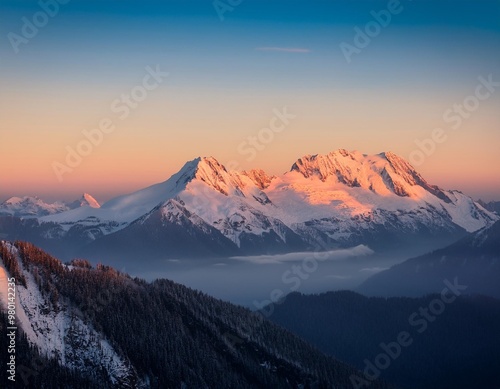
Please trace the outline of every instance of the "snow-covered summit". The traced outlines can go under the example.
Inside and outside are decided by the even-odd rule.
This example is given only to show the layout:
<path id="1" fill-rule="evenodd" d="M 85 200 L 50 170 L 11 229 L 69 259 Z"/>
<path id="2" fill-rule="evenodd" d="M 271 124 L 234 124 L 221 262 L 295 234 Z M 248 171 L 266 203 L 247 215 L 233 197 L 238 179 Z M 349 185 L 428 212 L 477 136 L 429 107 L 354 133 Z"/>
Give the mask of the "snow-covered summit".
<path id="1" fill-rule="evenodd" d="M 150 225 L 152 217 L 157 217 L 160 223 L 153 228 L 167 228 L 165 222 L 179 230 L 180 225 L 186 231 L 205 231 L 213 235 L 213 227 L 239 248 L 254 246 L 254 252 L 268 252 L 270 242 L 284 252 L 292 243 L 301 248 L 317 245 L 359 244 L 382 234 L 387 238 L 393 235 L 415 236 L 419 234 L 450 235 L 475 231 L 495 222 L 500 217 L 488 211 L 461 192 L 445 190 L 430 184 L 404 159 L 391 152 L 369 155 L 342 149 L 323 155 L 306 155 L 295 162 L 288 173 L 271 177 L 261 170 L 252 170 L 241 172 L 230 171 L 213 157 L 200 157 L 188 162 L 167 180 L 132 193 L 117 197 L 103 204 L 100 208 L 85 206 L 56 214 L 49 214 L 38 219 L 40 223 L 51 222 L 59 226 L 48 230 L 41 228 L 45 238 L 64 237 L 71 230 L 88 242 L 127 228 L 139 220 L 147 220 Z M 141 222 L 133 228 L 140 228 Z"/>
<path id="2" fill-rule="evenodd" d="M 23 197 L 12 197 L 0 204 L 0 214 L 5 214 L 15 216 L 41 216 L 59 213 L 69 210 L 65 202 L 59 201 L 52 203 L 48 203 L 35 196 L 25 196 Z"/>
<path id="3" fill-rule="evenodd" d="M 69 208 L 70 209 L 74 209 L 87 206 L 93 208 L 100 208 L 101 205 L 99 203 L 94 197 L 87 193 L 84 193 L 81 197 L 80 199 L 76 200 L 73 202 L 67 204 Z"/>
<path id="4" fill-rule="evenodd" d="M 497 216 L 487 211 L 464 194 L 457 191 L 447 191 L 430 184 L 403 158 L 391 152 L 385 152 L 374 155 L 367 155 L 359 152 L 340 149 L 324 155 L 307 155 L 297 160 L 289 172 L 274 180 L 265 192 L 273 203 L 282 208 L 284 204 L 295 211 L 282 216 L 292 223 L 306 223 L 310 225 L 309 221 L 333 218 L 338 222 L 351 224 L 348 220 L 352 218 L 377 219 L 381 213 L 388 214 L 378 220 L 377 224 L 387 225 L 389 215 L 407 228 L 419 228 L 417 224 L 424 225 L 444 226 L 454 224 L 470 232 L 481 228 L 497 220 Z"/>
<path id="5" fill-rule="evenodd" d="M 72 202 L 58 201 L 48 203 L 36 196 L 12 197 L 0 204 L 0 215 L 8 215 L 20 217 L 39 217 L 58 214 L 74 209 L 87 206 L 93 208 L 99 208 L 100 206 L 98 202 L 88 193 L 84 193 L 81 198 Z"/>
<path id="6" fill-rule="evenodd" d="M 315 176 L 324 181 L 328 178 L 334 176 L 341 182 L 353 186 L 353 184 L 363 160 L 364 156 L 362 155 L 351 153 L 343 149 L 340 149 L 324 155 L 306 155 L 300 158 L 292 165 L 291 170 L 299 172 L 306 178 Z"/>
<path id="7" fill-rule="evenodd" d="M 197 179 L 204 183 L 211 188 L 225 195 L 235 195 L 242 196 L 242 188 L 246 186 L 238 173 L 232 173 L 227 171 L 225 167 L 212 157 L 199 158 L 193 178 Z"/>
<path id="8" fill-rule="evenodd" d="M 298 172 L 306 178 L 317 177 L 322 181 L 337 182 L 352 188 L 357 187 L 364 188 L 381 195 L 392 193 L 398 196 L 418 198 L 421 194 L 414 190 L 416 186 L 424 189 L 446 202 L 452 202 L 439 187 L 430 185 L 425 180 L 406 160 L 391 152 L 385 152 L 375 155 L 366 155 L 356 151 L 348 151 L 343 148 L 324 155 L 307 155 L 297 160 L 291 168 L 291 172 Z"/>

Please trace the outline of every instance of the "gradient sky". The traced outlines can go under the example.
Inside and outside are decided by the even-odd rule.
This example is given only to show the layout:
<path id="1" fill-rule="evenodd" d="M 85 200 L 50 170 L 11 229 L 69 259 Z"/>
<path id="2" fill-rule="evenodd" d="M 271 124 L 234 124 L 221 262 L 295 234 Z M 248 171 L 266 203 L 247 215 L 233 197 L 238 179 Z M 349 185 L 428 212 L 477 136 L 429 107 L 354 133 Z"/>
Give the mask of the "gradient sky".
<path id="1" fill-rule="evenodd" d="M 353 1 L 245 0 L 220 20 L 212 1 L 115 1 L 70 0 L 16 53 L 9 40 L 9 33 L 21 34 L 24 16 L 30 21 L 41 8 L 37 1 L 0 0 L 0 201 L 14 195 L 37 195 L 48 200 L 77 198 L 83 191 L 93 194 L 99 201 L 167 179 L 187 161 L 199 156 L 213 156 L 223 163 L 234 160 L 241 169 L 260 167 L 273 174 L 283 173 L 302 155 L 328 152 L 342 147 L 370 154 L 390 150 L 408 159 L 416 148 L 415 139 L 429 138 L 435 127 L 443 128 L 448 138 L 416 168 L 428 181 L 448 189 L 459 189 L 476 198 L 500 200 L 500 86 L 456 130 L 443 120 L 443 113 L 475 92 L 479 75 L 500 81 L 500 1 L 401 1 L 402 10 L 348 64 L 339 46 L 343 42 L 353 44 L 356 26 L 362 29 L 374 18 L 369 12 L 387 9 L 387 1 Z M 107 116 L 114 122 L 116 128 L 59 183 L 52 166 L 54 161 L 64 163 L 67 147 L 75 147 L 84 138 L 81 131 L 93 129 Z M 124 121 L 111 111 L 111 102 L 141 83 L 149 64 L 170 74 Z M 286 108 L 297 117 L 251 160 L 237 148 L 271 121 L 274 109 Z"/>

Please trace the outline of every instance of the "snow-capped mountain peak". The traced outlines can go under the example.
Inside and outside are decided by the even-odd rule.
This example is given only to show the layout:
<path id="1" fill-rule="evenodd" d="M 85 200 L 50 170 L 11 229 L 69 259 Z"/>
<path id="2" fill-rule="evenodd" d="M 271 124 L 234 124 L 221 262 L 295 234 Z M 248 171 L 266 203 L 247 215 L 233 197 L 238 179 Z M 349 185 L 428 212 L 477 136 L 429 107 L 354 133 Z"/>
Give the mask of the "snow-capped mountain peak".
<path id="1" fill-rule="evenodd" d="M 80 201 L 80 205 L 83 206 L 89 206 L 93 208 L 100 208 L 100 204 L 98 202 L 94 197 L 87 193 L 84 193 Z"/>
<path id="2" fill-rule="evenodd" d="M 50 215 L 66 211 L 69 209 L 63 201 L 57 201 L 53 203 L 48 203 L 36 196 L 25 196 L 23 197 L 12 197 L 0 204 L 0 214 L 13 215 L 11 216 L 28 217 Z"/>
<path id="3" fill-rule="evenodd" d="M 451 199 L 445 194 L 443 190 L 436 186 L 428 184 L 426 180 L 415 170 L 413 166 L 404 159 L 391 152 L 386 152 L 379 154 L 382 156 L 388 161 L 390 166 L 395 174 L 406 183 L 411 186 L 419 186 L 447 203 L 451 203 Z M 392 175 L 385 170 L 386 179 L 388 180 L 389 185 L 391 185 L 395 193 L 401 196 L 409 196 L 408 192 L 402 186 L 398 186 Z"/>
<path id="4" fill-rule="evenodd" d="M 195 178 L 203 182 L 210 187 L 227 196 L 231 194 L 242 196 L 242 189 L 245 185 L 242 181 L 240 175 L 228 172 L 225 167 L 212 157 L 203 157 L 205 158 L 200 158 L 193 178 Z"/>
<path id="5" fill-rule="evenodd" d="M 186 163 L 179 172 L 173 175 L 167 182 L 171 181 L 175 182 L 177 192 L 184 190 L 188 184 L 194 180 L 198 180 L 204 183 L 209 187 L 225 195 L 234 194 L 242 194 L 240 189 L 244 184 L 237 173 L 228 172 L 226 168 L 213 157 L 199 157 Z"/>
<path id="6" fill-rule="evenodd" d="M 324 155 L 307 155 L 297 160 L 292 166 L 291 171 L 296 171 L 303 175 L 305 178 L 316 177 L 322 181 L 333 180 L 351 187 L 357 187 L 361 186 L 361 181 L 367 181 L 368 172 L 367 167 L 369 161 L 366 156 L 357 151 L 350 152 L 344 149 L 340 149 Z"/>
<path id="7" fill-rule="evenodd" d="M 187 163 L 175 176 L 180 175 L 176 182 L 183 185 L 178 188 L 181 190 L 191 187 L 190 183 L 195 182 L 202 182 L 205 186 L 203 190 L 212 189 L 226 196 L 234 195 L 244 197 L 258 188 L 260 191 L 262 184 L 270 182 L 270 178 L 262 171 L 255 171 L 238 173 L 233 171 L 228 171 L 225 166 L 213 157 L 200 157 Z"/>
<path id="8" fill-rule="evenodd" d="M 94 208 L 99 208 L 100 206 L 98 202 L 88 193 L 84 193 L 81 198 L 72 202 L 56 201 L 52 203 L 48 203 L 36 196 L 12 197 L 0 204 L 0 214 L 22 217 L 40 217 L 58 214 L 74 209 L 87 206 Z"/>
<path id="9" fill-rule="evenodd" d="M 87 206 L 93 208 L 100 208 L 101 205 L 98 202 L 94 197 L 87 193 L 84 193 L 79 199 L 67 204 L 69 208 L 70 209 L 74 209 Z"/>
<path id="10" fill-rule="evenodd" d="M 361 187 L 382 195 L 392 193 L 402 197 L 412 197 L 417 198 L 421 197 L 420 190 L 412 188 L 417 186 L 421 187 L 435 196 L 448 203 L 452 202 L 439 187 L 430 185 L 405 159 L 391 152 L 383 152 L 379 154 L 370 156 L 362 154 L 358 151 L 348 151 L 343 148 L 324 155 L 307 155 L 299 159 L 292 165 L 291 172 L 298 172 L 306 178 L 316 177 L 323 181 L 333 180 L 349 187 Z"/>
<path id="11" fill-rule="evenodd" d="M 205 242 L 215 242 L 225 249 L 233 250 L 235 244 L 242 251 L 257 253 L 294 249 L 306 250 L 319 244 L 323 247 L 361 244 L 371 240 L 377 243 L 382 235 L 391 241 L 426 234 L 447 237 L 478 230 L 500 219 L 497 215 L 490 213 L 467 196 L 457 191 L 447 191 L 429 184 L 407 161 L 391 152 L 370 155 L 340 149 L 324 155 L 307 155 L 297 160 L 288 173 L 275 177 L 270 177 L 260 169 L 240 172 L 229 171 L 213 157 L 200 157 L 188 162 L 167 180 L 132 193 L 117 197 L 96 208 L 85 206 L 55 215 L 39 217 L 39 230 L 44 239 L 62 239 L 66 236 L 80 236 L 86 244 L 125 229 L 123 247 L 128 245 L 129 237 L 142 233 L 147 240 L 152 234 L 163 242 L 172 227 L 188 241 L 196 234 L 205 234 Z M 92 199 L 85 195 L 83 199 L 90 204 Z M 227 238 L 230 242 L 226 244 L 221 242 Z M 151 212 L 156 209 L 163 212 Z"/>

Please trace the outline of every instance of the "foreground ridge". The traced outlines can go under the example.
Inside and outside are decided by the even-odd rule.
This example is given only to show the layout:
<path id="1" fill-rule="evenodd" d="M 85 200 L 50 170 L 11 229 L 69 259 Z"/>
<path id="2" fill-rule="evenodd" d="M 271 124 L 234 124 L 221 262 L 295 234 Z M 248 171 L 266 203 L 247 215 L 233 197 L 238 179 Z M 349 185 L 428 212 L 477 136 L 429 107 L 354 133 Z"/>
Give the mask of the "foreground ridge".
<path id="1" fill-rule="evenodd" d="M 299 387 L 350 388 L 350 375 L 357 373 L 355 369 L 321 353 L 303 341 L 248 310 L 221 301 L 167 280 L 158 280 L 152 283 L 132 278 L 107 266 L 100 265 L 94 268 L 86 260 L 75 260 L 66 265 L 29 243 L 1 241 L 0 248 L 2 277 L 16 277 L 18 298 L 17 315 L 19 326 L 29 342 L 49 361 L 56 361 L 59 366 L 77 372 L 81 378 L 107 388 L 159 388 L 196 387 L 282 388 Z M 374 382 L 372 388 L 387 388 L 385 384 Z"/>

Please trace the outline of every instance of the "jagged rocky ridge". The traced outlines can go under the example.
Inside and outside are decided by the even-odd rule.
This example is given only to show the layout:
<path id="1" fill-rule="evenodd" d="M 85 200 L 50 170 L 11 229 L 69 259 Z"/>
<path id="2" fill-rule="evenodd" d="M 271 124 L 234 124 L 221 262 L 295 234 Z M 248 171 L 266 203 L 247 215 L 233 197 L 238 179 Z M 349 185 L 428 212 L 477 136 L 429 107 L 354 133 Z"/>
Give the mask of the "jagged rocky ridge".
<path id="1" fill-rule="evenodd" d="M 430 184 L 405 160 L 390 152 L 370 156 L 341 149 L 325 155 L 304 156 L 295 162 L 290 171 L 280 176 L 269 176 L 261 170 L 230 172 L 214 158 L 198 158 L 185 164 L 181 170 L 165 182 L 107 201 L 101 208 L 82 207 L 29 221 L 0 216 L 0 234 L 9 239 L 27 239 L 66 258 L 83 253 L 93 258 L 103 255 L 102 249 L 116 248 L 122 257 L 139 250 L 147 250 L 152 255 L 166 257 L 264 254 L 334 248 L 362 244 L 381 247 L 418 245 L 423 241 L 442 245 L 490 224 L 500 218 L 459 191 L 449 191 Z"/>

